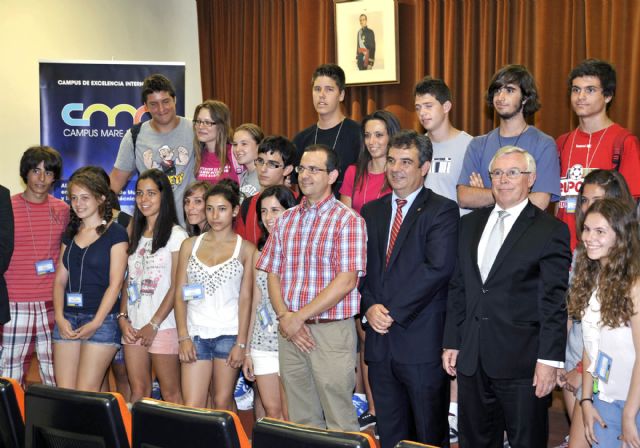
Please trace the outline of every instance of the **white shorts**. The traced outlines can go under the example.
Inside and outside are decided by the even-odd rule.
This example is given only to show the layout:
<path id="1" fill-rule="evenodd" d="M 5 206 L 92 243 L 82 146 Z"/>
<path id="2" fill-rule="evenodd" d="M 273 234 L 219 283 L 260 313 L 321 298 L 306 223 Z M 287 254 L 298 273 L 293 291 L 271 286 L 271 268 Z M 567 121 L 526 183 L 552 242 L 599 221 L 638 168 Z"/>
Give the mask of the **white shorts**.
<path id="1" fill-rule="evenodd" d="M 279 360 L 277 351 L 264 351 L 251 348 L 251 357 L 253 362 L 254 374 L 257 375 L 279 374 Z"/>

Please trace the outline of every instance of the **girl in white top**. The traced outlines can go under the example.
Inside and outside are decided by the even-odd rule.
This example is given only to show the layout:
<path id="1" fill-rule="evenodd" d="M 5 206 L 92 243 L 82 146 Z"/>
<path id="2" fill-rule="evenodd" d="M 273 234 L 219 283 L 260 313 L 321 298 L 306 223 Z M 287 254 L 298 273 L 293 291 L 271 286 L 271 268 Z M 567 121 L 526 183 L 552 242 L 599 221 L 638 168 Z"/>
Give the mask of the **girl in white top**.
<path id="1" fill-rule="evenodd" d="M 638 432 L 640 403 L 640 317 L 638 312 L 640 305 L 640 243 L 638 235 L 638 225 L 634 208 L 622 200 L 605 198 L 597 201 L 588 209 L 581 227 L 581 239 L 572 286 L 569 295 L 569 314 L 583 318 L 583 336 L 585 347 L 583 354 L 583 381 L 581 403 L 586 437 L 591 446 L 616 447 L 621 446 L 640 447 L 640 437 Z M 598 394 L 593 396 L 594 377 L 598 379 Z"/>
<path id="2" fill-rule="evenodd" d="M 287 419 L 286 404 L 283 388 L 279 379 L 278 340 L 277 330 L 278 326 L 277 316 L 270 302 L 267 285 L 267 272 L 255 269 L 255 279 L 247 355 L 244 362 L 243 371 L 245 378 L 257 382 L 259 392 L 267 417 L 282 419 Z M 261 250 L 274 227 L 277 219 L 286 210 L 296 205 L 296 200 L 291 190 L 283 185 L 277 185 L 266 188 L 261 194 L 256 205 L 259 215 L 259 224 L 263 234 L 258 243 L 259 249 L 255 251 L 253 265 L 257 263 Z"/>
<path id="3" fill-rule="evenodd" d="M 199 236 L 190 238 L 183 243 L 180 250 L 176 287 L 175 313 L 180 346 L 179 354 L 182 365 L 182 388 L 186 406 L 205 407 L 210 383 L 213 377 L 214 396 L 213 408 L 233 410 L 233 393 L 239 370 L 244 362 L 250 311 L 253 279 L 252 258 L 255 247 L 250 242 L 242 240 L 233 230 L 233 219 L 238 215 L 240 195 L 237 183 L 229 180 L 222 180 L 208 191 L 205 197 L 207 219 L 210 229 Z"/>
<path id="4" fill-rule="evenodd" d="M 141 174 L 136 184 L 136 208 L 133 216 L 128 259 L 128 279 L 123 288 L 120 312 L 118 319 L 123 335 L 122 339 L 125 346 L 125 359 L 131 387 L 131 403 L 151 394 L 152 367 L 159 381 L 163 400 L 182 404 L 177 334 L 173 310 L 175 289 L 175 276 L 180 246 L 187 237 L 186 232 L 178 225 L 172 189 L 167 176 L 158 169 L 150 169 Z"/>

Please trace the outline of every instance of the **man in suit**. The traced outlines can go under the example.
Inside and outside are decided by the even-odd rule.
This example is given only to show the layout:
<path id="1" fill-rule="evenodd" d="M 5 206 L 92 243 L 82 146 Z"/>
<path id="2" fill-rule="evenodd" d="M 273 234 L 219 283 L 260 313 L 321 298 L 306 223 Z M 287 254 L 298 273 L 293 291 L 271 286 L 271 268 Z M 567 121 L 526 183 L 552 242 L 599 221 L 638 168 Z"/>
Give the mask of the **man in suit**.
<path id="1" fill-rule="evenodd" d="M 387 159 L 386 175 L 393 193 L 365 205 L 361 211 L 367 226 L 367 275 L 361 286 L 361 313 L 367 318 L 365 359 L 369 367 L 369 377 L 377 412 L 378 428 L 382 448 L 392 447 L 403 438 L 445 447 L 449 446 L 447 411 L 449 404 L 449 380 L 440 367 L 440 360 L 445 319 L 448 283 L 454 269 L 459 213 L 456 203 L 423 187 L 425 177 L 429 171 L 433 147 L 428 137 L 412 131 L 400 131 L 391 139 Z"/>
<path id="2" fill-rule="evenodd" d="M 376 44 L 375 41 L 375 34 L 367 25 L 367 16 L 364 14 L 360 14 L 359 19 L 361 27 L 358 31 L 357 36 L 357 51 L 356 55 L 357 65 L 359 70 L 369 70 L 373 68 L 375 57 Z"/>
<path id="3" fill-rule="evenodd" d="M 9 190 L 0 185 L 0 325 L 4 324 L 10 320 L 9 304 L 7 287 L 4 275 L 9 266 L 14 247 L 14 231 L 13 212 Z"/>
<path id="4" fill-rule="evenodd" d="M 570 261 L 569 232 L 566 225 L 533 205 L 527 197 L 536 177 L 535 159 L 525 150 L 512 146 L 500 148 L 489 164 L 493 193 L 496 203 L 494 207 L 477 210 L 462 218 L 459 233 L 457 267 L 450 284 L 444 341 L 443 366 L 450 375 L 457 375 L 459 391 L 459 447 L 501 447 L 505 428 L 511 447 L 547 447 L 550 393 L 555 385 L 557 368 L 563 367 L 567 317 L 565 299 Z"/>

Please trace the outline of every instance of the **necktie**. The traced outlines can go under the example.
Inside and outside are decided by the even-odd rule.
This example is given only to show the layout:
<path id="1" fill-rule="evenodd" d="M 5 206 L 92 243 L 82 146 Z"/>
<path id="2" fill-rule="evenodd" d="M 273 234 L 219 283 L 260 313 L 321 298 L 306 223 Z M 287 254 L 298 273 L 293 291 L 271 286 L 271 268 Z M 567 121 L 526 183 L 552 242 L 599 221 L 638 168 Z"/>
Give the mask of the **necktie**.
<path id="1" fill-rule="evenodd" d="M 386 264 L 388 264 L 393 250 L 394 245 L 402 223 L 402 218 L 403 216 L 402 209 L 407 202 L 407 200 L 403 199 L 396 199 L 397 208 L 392 227 L 386 257 Z"/>
<path id="2" fill-rule="evenodd" d="M 492 229 L 488 239 L 480 269 L 481 277 L 483 282 L 486 280 L 504 239 L 504 220 L 509 214 L 505 210 L 500 210 L 498 213 L 498 218 Z"/>

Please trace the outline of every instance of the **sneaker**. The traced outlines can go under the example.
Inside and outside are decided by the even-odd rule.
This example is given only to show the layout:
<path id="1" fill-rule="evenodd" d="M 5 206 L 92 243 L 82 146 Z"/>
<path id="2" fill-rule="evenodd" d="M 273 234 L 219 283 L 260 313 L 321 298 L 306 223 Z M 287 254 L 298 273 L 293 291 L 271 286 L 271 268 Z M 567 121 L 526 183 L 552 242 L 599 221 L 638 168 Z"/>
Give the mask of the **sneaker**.
<path id="1" fill-rule="evenodd" d="M 253 408 L 254 392 L 252 387 L 247 382 L 242 374 L 240 374 L 234 392 L 234 397 L 238 410 L 249 410 Z"/>
<path id="2" fill-rule="evenodd" d="M 458 420 L 456 415 L 451 413 L 450 412 L 448 416 L 449 430 L 449 439 L 451 444 L 459 442 L 458 441 Z"/>
<path id="3" fill-rule="evenodd" d="M 365 430 L 365 429 L 370 427 L 371 426 L 376 425 L 377 421 L 376 416 L 371 414 L 367 411 L 358 417 L 358 421 L 360 426 L 360 430 Z"/>
<path id="4" fill-rule="evenodd" d="M 354 393 L 352 396 L 352 402 L 357 414 L 358 418 L 365 413 L 368 409 L 368 401 L 364 400 Z"/>

